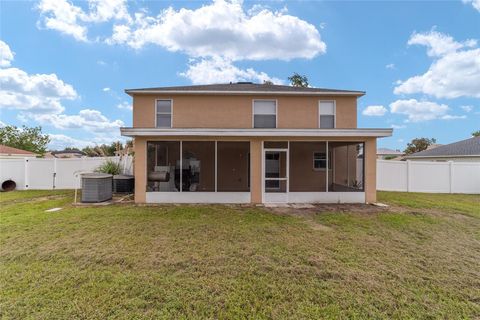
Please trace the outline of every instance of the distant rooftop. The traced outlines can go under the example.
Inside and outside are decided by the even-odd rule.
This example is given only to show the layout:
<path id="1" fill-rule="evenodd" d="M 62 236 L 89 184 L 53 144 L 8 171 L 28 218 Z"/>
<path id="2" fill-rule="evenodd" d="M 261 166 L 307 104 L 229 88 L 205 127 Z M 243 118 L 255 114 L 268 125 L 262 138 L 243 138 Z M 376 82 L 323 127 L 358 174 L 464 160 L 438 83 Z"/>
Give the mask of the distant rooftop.
<path id="1" fill-rule="evenodd" d="M 460 156 L 458 157 L 467 156 L 480 156 L 480 137 L 473 137 L 468 139 L 445 145 L 443 145 L 412 154 L 405 158 L 430 157 L 449 157 Z"/>
<path id="2" fill-rule="evenodd" d="M 67 150 L 53 151 L 51 153 L 52 155 L 67 154 L 71 154 L 86 155 L 86 153 L 82 151 L 78 150 L 73 150 L 69 149 L 71 150 Z"/>
<path id="3" fill-rule="evenodd" d="M 365 94 L 365 92 L 361 91 L 334 89 L 323 88 L 303 87 L 297 87 L 284 85 L 262 84 L 257 84 L 249 82 L 239 82 L 235 83 L 200 85 L 164 87 L 143 88 L 133 89 L 127 89 L 124 91 L 128 94 L 141 93 L 172 93 L 195 94 L 207 94 L 211 93 L 222 94 L 259 94 L 257 93 L 266 94 L 271 93 L 291 95 L 324 95 L 331 94 L 357 96 L 361 96 Z"/>
<path id="4" fill-rule="evenodd" d="M 387 148 L 378 148 L 377 151 L 377 155 L 401 155 L 405 154 L 403 152 L 399 150 L 395 150 Z"/>
<path id="5" fill-rule="evenodd" d="M 4 145 L 0 145 L 0 154 L 7 155 L 26 155 L 35 156 L 36 154 L 32 152 Z"/>

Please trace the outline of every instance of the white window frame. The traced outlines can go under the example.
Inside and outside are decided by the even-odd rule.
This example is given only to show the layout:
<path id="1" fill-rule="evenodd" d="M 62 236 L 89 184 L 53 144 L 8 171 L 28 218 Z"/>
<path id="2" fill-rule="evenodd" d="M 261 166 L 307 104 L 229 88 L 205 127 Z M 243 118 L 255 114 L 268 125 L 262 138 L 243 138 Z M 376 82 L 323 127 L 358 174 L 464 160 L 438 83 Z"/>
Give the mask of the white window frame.
<path id="1" fill-rule="evenodd" d="M 318 105 L 318 128 L 322 129 L 321 126 L 321 103 L 324 102 L 333 102 L 333 111 L 334 121 L 334 125 L 333 129 L 337 128 L 336 127 L 336 118 L 337 120 L 336 113 L 336 100 L 319 100 Z"/>
<path id="2" fill-rule="evenodd" d="M 252 128 L 255 128 L 255 125 L 254 127 L 255 117 L 255 101 L 274 101 L 275 103 L 275 129 L 278 128 L 278 100 L 276 99 L 252 99 Z M 265 129 L 263 128 L 257 128 L 255 129 Z M 274 115 L 272 114 L 266 114 L 269 115 Z"/>
<path id="3" fill-rule="evenodd" d="M 326 152 L 318 151 L 313 151 L 312 156 L 312 162 L 313 170 L 316 171 L 326 171 L 328 164 L 328 154 Z M 321 154 L 325 154 L 325 168 L 316 168 L 315 165 L 315 154 Z"/>
<path id="4" fill-rule="evenodd" d="M 173 128 L 173 99 L 155 99 L 155 107 L 154 105 L 155 111 L 155 128 Z M 158 127 L 157 124 L 157 115 L 159 114 L 169 114 L 171 119 L 170 123 L 170 127 Z M 171 108 L 170 113 L 161 112 L 159 113 L 157 109 L 157 101 L 170 101 Z"/>

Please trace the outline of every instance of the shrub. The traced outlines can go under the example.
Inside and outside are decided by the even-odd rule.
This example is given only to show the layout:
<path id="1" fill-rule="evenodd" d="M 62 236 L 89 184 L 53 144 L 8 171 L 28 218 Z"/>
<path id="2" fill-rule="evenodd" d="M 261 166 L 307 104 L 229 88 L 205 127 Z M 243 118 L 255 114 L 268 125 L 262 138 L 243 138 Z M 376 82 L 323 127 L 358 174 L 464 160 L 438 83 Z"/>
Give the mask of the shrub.
<path id="1" fill-rule="evenodd" d="M 122 166 L 118 162 L 108 159 L 110 160 L 107 160 L 94 171 L 104 173 L 115 175 L 121 174 L 122 170 Z"/>

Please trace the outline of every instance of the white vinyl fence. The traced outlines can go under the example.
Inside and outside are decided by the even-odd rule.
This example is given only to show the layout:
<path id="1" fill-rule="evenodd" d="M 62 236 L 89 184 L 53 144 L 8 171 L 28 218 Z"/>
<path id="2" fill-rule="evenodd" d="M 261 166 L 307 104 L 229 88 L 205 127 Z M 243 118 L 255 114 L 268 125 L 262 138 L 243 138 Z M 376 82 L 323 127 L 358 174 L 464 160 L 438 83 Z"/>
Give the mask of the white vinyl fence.
<path id="1" fill-rule="evenodd" d="M 133 170 L 132 165 L 132 156 L 126 157 L 115 157 L 75 158 L 71 159 L 51 158 L 46 159 L 38 158 L 0 159 L 0 185 L 7 180 L 13 180 L 16 184 L 16 189 L 20 190 L 33 189 L 72 189 L 80 186 L 80 174 L 85 173 L 92 172 L 107 160 L 110 159 L 119 162 L 122 166 L 124 174 L 132 174 Z"/>
<path id="2" fill-rule="evenodd" d="M 414 192 L 437 193 L 453 193 L 480 194 L 480 162 L 456 162 L 410 161 L 377 160 L 377 190 L 392 191 Z"/>

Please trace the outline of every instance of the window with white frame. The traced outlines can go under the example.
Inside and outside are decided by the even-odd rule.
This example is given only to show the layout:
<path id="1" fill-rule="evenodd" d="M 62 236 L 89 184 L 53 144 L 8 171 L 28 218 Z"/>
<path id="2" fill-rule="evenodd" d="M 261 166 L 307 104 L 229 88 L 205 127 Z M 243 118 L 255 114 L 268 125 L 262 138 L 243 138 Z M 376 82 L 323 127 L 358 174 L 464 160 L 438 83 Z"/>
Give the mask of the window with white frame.
<path id="1" fill-rule="evenodd" d="M 319 127 L 322 129 L 330 129 L 335 128 L 335 101 L 320 101 L 319 104 Z"/>
<path id="2" fill-rule="evenodd" d="M 316 170 L 325 170 L 327 166 L 327 162 L 326 153 L 324 152 L 314 152 L 313 155 L 313 169 Z M 329 169 L 331 169 L 331 153 L 329 153 L 328 166 Z"/>
<path id="3" fill-rule="evenodd" d="M 254 128 L 276 128 L 276 109 L 277 109 L 275 100 L 254 100 L 253 103 L 254 122 L 253 125 Z"/>
<path id="4" fill-rule="evenodd" d="M 157 100 L 156 103 L 156 127 L 159 128 L 171 128 L 172 126 L 172 100 Z"/>
<path id="5" fill-rule="evenodd" d="M 326 168 L 327 161 L 325 152 L 314 152 L 313 155 L 313 166 L 315 170 L 322 170 Z"/>

